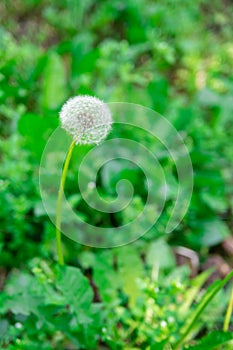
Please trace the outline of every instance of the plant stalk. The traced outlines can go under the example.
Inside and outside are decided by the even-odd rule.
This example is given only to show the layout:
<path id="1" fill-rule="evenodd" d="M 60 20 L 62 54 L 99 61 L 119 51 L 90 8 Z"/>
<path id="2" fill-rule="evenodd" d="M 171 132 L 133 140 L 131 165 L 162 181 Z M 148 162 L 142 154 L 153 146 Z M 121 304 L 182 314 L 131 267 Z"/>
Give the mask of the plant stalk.
<path id="1" fill-rule="evenodd" d="M 59 188 L 58 195 L 56 213 L 56 243 L 57 249 L 58 261 L 60 265 L 64 265 L 64 259 L 62 250 L 61 233 L 61 213 L 62 201 L 67 174 L 68 169 L 73 150 L 75 143 L 75 141 L 73 141 L 70 146 L 67 154 L 62 172 L 62 174 Z"/>
<path id="2" fill-rule="evenodd" d="M 224 321 L 223 330 L 223 331 L 227 332 L 229 328 L 230 321 L 233 309 L 233 288 L 232 286 L 231 294 L 227 309 Z"/>

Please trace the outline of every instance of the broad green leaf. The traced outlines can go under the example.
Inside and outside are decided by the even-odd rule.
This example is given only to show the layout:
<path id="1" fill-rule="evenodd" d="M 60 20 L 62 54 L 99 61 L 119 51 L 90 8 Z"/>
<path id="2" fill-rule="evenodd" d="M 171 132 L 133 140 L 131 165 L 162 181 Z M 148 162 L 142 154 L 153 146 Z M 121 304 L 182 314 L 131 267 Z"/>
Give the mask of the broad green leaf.
<path id="1" fill-rule="evenodd" d="M 55 110 L 60 107 L 60 106 L 64 101 L 67 96 L 66 85 L 66 75 L 64 65 L 61 57 L 55 52 L 51 52 L 48 56 L 48 60 L 47 61 L 44 69 L 42 78 L 43 82 L 42 87 L 41 103 L 43 107 L 47 110 Z"/>
<path id="2" fill-rule="evenodd" d="M 143 268 L 142 261 L 139 254 L 137 250 L 134 246 L 125 246 L 118 249 L 117 254 L 117 258 L 118 270 L 121 287 L 124 292 L 129 298 L 129 303 L 130 307 L 134 306 L 137 298 L 140 294 L 138 285 L 137 280 L 143 277 Z"/>
<path id="3" fill-rule="evenodd" d="M 67 266 L 58 267 L 58 275 L 56 285 L 66 299 L 69 309 L 77 315 L 80 322 L 83 323 L 90 322 L 90 317 L 89 317 L 91 309 L 91 305 L 93 298 L 93 292 L 91 288 L 88 280 L 82 273 L 78 268 Z"/>
<path id="4" fill-rule="evenodd" d="M 114 262 L 114 256 L 112 252 L 107 250 L 98 253 L 95 258 L 95 263 L 93 266 L 93 275 L 94 281 L 97 287 L 98 293 L 101 299 L 110 305 L 113 301 L 118 302 L 117 294 L 117 290 L 119 286 L 118 276 L 113 266 Z"/>
<path id="5" fill-rule="evenodd" d="M 149 96 L 150 96 L 153 103 L 153 108 L 159 113 L 163 113 L 165 110 L 167 105 L 168 91 L 169 88 L 167 79 L 161 78 L 157 78 L 149 84 L 147 89 L 148 91 Z"/>
<path id="6" fill-rule="evenodd" d="M 219 105 L 221 100 L 220 101 L 220 96 L 213 91 L 209 89 L 206 88 L 199 91 L 198 96 L 197 96 L 199 101 L 201 105 L 206 106 L 214 106 Z"/>
<path id="7" fill-rule="evenodd" d="M 69 331 L 70 323 L 72 319 L 72 315 L 69 313 L 67 311 L 66 305 L 60 305 L 62 306 L 54 305 L 43 305 L 43 304 L 38 307 L 40 313 L 39 316 L 42 321 L 42 318 L 45 322 L 54 328 L 54 330 Z"/>
<path id="8" fill-rule="evenodd" d="M 218 346 L 222 345 L 227 342 L 228 342 L 233 339 L 233 333 L 231 332 L 217 331 L 217 330 L 209 333 L 209 334 L 202 338 L 200 342 L 199 342 L 195 345 L 188 348 L 188 349 L 193 350 L 212 350 L 217 349 Z"/>
<path id="9" fill-rule="evenodd" d="M 167 346 L 168 341 L 167 340 L 163 340 L 163 341 L 158 343 L 152 344 L 148 350 L 163 350 L 167 349 L 166 350 L 170 349 L 169 345 Z"/>
<path id="10" fill-rule="evenodd" d="M 171 249 L 164 239 L 160 239 L 151 243 L 149 246 L 146 257 L 146 260 L 149 266 L 158 268 L 165 269 L 171 268 L 175 266 L 175 258 L 173 253 Z"/>
<path id="11" fill-rule="evenodd" d="M 203 233 L 201 239 L 201 241 L 202 245 L 210 247 L 219 243 L 229 236 L 230 232 L 229 228 L 228 227 L 224 222 L 219 220 L 220 219 L 216 219 L 209 221 L 205 221 L 201 223 L 200 227 Z"/>
<path id="12" fill-rule="evenodd" d="M 74 37 L 72 41 L 71 56 L 72 54 L 71 70 L 72 75 L 71 78 L 73 79 L 79 76 L 80 72 L 81 73 L 87 72 L 90 68 L 90 72 L 92 68 L 93 69 L 97 56 L 96 56 L 98 52 L 99 51 L 95 50 L 92 51 L 93 41 L 93 37 L 90 33 L 86 32 L 85 32 Z"/>
<path id="13" fill-rule="evenodd" d="M 76 30 L 78 29 L 80 30 L 82 28 L 83 24 L 83 18 L 86 11 L 92 1 L 93 0 L 81 0 L 77 2 L 76 0 L 67 0 L 68 17 L 70 20 L 70 25 L 71 29 L 72 27 Z"/>
<path id="14" fill-rule="evenodd" d="M 227 204 L 228 206 L 227 200 L 224 196 L 223 192 L 219 194 L 215 193 L 203 192 L 201 195 L 202 200 L 212 209 L 217 212 L 222 213 L 227 210 Z"/>
<path id="15" fill-rule="evenodd" d="M 49 116 L 45 117 L 42 117 L 39 115 L 31 113 L 27 113 L 20 118 L 18 122 L 18 130 L 21 135 L 25 138 L 26 145 L 35 156 L 40 160 L 43 151 L 47 141 L 50 135 L 57 126 L 58 124 L 58 119 L 54 117 Z"/>
<path id="16" fill-rule="evenodd" d="M 0 339 L 3 339 L 7 331 L 9 326 L 9 322 L 5 319 L 1 319 L 3 320 L 0 320 Z"/>

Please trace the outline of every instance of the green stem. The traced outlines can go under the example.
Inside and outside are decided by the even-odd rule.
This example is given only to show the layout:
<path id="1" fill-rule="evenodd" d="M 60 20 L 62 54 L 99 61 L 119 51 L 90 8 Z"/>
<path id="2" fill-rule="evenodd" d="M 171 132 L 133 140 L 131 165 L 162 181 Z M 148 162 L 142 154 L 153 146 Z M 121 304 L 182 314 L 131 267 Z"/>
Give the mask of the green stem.
<path id="1" fill-rule="evenodd" d="M 57 247 L 58 261 L 60 265 L 64 265 L 64 260 L 62 251 L 61 234 L 61 211 L 62 201 L 64 190 L 65 183 L 68 169 L 72 153 L 75 143 L 75 141 L 73 141 L 70 146 L 66 157 L 60 183 L 58 194 L 57 204 L 56 213 L 56 243 Z"/>
<path id="2" fill-rule="evenodd" d="M 231 317 L 233 308 L 233 289 L 232 287 L 230 299 L 228 305 L 226 313 L 223 327 L 223 331 L 227 332 L 228 331 Z"/>

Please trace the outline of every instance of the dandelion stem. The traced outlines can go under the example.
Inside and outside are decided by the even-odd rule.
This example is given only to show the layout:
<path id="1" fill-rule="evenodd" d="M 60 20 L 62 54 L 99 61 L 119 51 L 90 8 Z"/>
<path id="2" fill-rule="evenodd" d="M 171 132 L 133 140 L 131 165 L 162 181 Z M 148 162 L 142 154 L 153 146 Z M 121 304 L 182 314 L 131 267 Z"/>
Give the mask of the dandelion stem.
<path id="1" fill-rule="evenodd" d="M 224 321 L 223 330 L 223 331 L 227 332 L 229 328 L 230 321 L 233 309 L 233 288 L 232 286 L 231 294 L 227 309 Z"/>
<path id="2" fill-rule="evenodd" d="M 67 173 L 72 153 L 75 143 L 75 141 L 73 141 L 70 146 L 66 157 L 63 169 L 59 188 L 58 195 L 56 213 L 56 243 L 57 247 L 58 261 L 60 265 L 64 265 L 64 261 L 62 249 L 61 236 L 61 211 L 62 201 Z"/>

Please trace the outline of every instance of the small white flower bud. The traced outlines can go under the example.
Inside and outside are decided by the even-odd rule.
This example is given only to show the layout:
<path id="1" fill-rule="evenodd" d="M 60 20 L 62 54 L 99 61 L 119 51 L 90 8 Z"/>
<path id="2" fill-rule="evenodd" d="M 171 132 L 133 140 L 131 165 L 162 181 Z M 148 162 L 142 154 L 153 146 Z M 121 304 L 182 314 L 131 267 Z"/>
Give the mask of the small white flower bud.
<path id="1" fill-rule="evenodd" d="M 70 98 L 63 106 L 60 113 L 60 117 L 62 128 L 66 130 L 70 135 L 72 135 L 77 145 L 78 144 L 97 144 L 101 142 L 108 134 L 111 129 L 112 119 L 110 111 L 106 104 L 105 105 L 102 101 L 95 97 L 89 96 L 75 96 L 77 97 Z"/>

